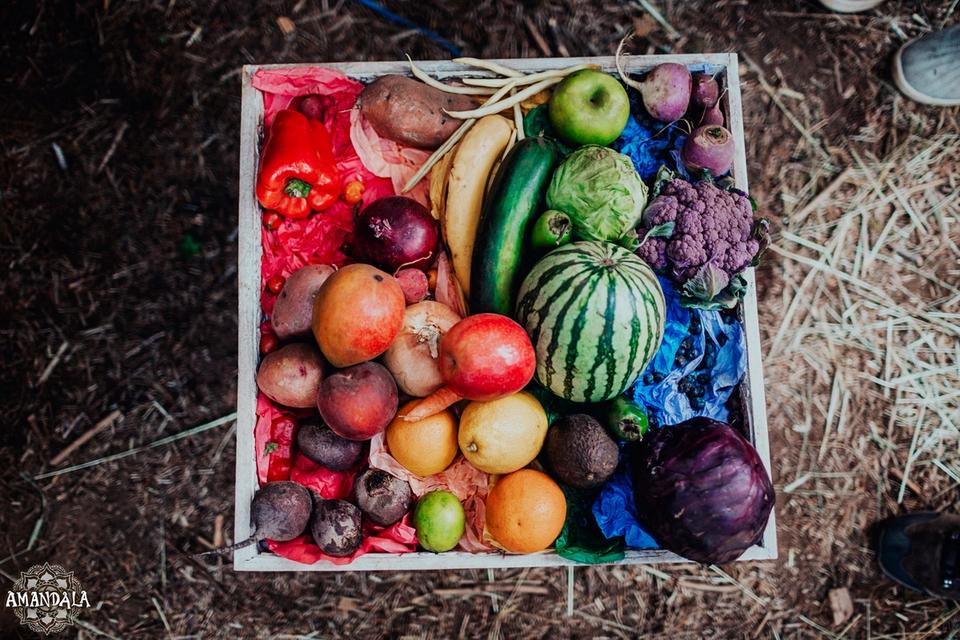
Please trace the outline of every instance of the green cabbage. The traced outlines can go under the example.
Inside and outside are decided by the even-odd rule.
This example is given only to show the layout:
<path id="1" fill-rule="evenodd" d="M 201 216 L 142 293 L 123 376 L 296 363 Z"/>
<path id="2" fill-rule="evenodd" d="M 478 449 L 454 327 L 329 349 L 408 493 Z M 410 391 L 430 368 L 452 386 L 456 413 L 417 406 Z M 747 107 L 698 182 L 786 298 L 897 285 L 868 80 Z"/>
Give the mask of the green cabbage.
<path id="1" fill-rule="evenodd" d="M 638 224 L 647 201 L 647 188 L 635 170 L 631 160 L 626 156 L 606 147 L 591 145 L 582 147 L 570 155 L 555 171 L 546 195 L 547 208 L 561 210 L 571 218 L 575 234 L 582 239 L 606 241 L 617 241 Z"/>

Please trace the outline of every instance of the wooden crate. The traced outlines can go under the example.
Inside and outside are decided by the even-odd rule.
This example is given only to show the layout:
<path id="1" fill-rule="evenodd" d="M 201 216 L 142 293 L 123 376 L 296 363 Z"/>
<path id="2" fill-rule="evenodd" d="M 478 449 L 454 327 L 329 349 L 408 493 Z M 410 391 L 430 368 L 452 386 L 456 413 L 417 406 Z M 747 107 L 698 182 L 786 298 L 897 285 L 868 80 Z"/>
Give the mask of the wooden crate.
<path id="1" fill-rule="evenodd" d="M 324 63 L 305 65 L 248 65 L 242 69 L 242 100 L 239 190 L 239 339 L 238 400 L 234 536 L 238 541 L 250 536 L 250 504 L 258 485 L 255 460 L 254 432 L 257 389 L 255 383 L 261 315 L 260 300 L 261 212 L 254 193 L 263 124 L 263 98 L 252 85 L 252 76 L 257 70 L 302 66 L 323 66 L 335 69 L 365 82 L 384 74 L 410 74 L 407 62 L 394 62 Z M 478 554 L 464 552 L 391 554 L 369 553 L 346 565 L 334 565 L 323 561 L 310 565 L 297 563 L 250 546 L 234 553 L 234 569 L 245 571 L 355 571 L 568 566 L 577 564 L 551 552 L 523 555 L 512 555 L 495 552 Z M 724 82 L 723 107 L 736 142 L 736 155 L 732 173 L 738 188 L 748 191 L 737 54 L 691 54 L 687 55 L 630 56 L 627 67 L 630 72 L 642 72 L 661 62 L 678 62 L 696 71 L 718 72 Z M 741 389 L 748 437 L 771 473 L 754 269 L 745 273 L 749 288 L 742 307 L 746 339 L 747 369 Z M 528 72 L 562 68 L 581 63 L 597 63 L 607 72 L 617 72 L 613 57 L 586 58 L 512 59 L 495 61 Z M 427 61 L 416 63 L 435 78 L 484 77 L 490 74 L 447 61 Z M 739 561 L 769 560 L 777 557 L 775 516 L 772 512 L 761 543 L 744 552 Z M 644 564 L 684 562 L 683 558 L 664 550 L 629 550 L 619 564 Z"/>

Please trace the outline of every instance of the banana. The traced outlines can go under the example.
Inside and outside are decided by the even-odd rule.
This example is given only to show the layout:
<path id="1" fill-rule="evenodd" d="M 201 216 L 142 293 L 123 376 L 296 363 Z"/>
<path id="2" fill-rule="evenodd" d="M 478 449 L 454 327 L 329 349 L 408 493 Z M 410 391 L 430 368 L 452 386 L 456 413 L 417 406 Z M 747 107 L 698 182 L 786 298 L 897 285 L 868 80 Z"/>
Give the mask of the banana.
<path id="1" fill-rule="evenodd" d="M 489 177 L 513 134 L 514 126 L 510 120 L 497 114 L 480 118 L 460 142 L 452 161 L 447 182 L 446 206 L 440 222 L 443 236 L 450 253 L 454 272 L 465 294 L 469 297 L 472 255 L 483 202 L 483 198 Z"/>
<path id="2" fill-rule="evenodd" d="M 453 145 L 455 146 L 439 159 L 432 169 L 430 175 L 429 194 L 429 198 L 431 206 L 431 213 L 435 219 L 442 219 L 446 201 L 447 191 L 447 180 L 452 162 L 456 152 L 458 145 Z"/>

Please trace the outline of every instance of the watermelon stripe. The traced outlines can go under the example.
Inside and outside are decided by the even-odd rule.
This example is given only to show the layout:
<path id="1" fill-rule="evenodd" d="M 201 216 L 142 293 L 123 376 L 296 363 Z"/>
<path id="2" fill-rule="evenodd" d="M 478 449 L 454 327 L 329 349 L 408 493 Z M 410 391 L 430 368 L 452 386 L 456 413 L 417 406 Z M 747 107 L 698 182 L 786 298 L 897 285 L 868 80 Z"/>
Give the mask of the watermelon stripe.
<path id="1" fill-rule="evenodd" d="M 628 362 L 636 362 L 639 344 L 639 336 L 640 328 L 634 321 L 631 326 L 629 345 L 629 353 Z M 642 307 L 638 302 L 635 287 L 631 286 L 630 280 L 624 272 L 618 271 L 615 276 L 622 279 L 625 284 L 625 290 L 629 296 L 630 304 L 630 308 L 635 312 Z"/>
<path id="2" fill-rule="evenodd" d="M 598 349 L 598 359 L 606 364 L 606 378 L 603 395 L 605 397 L 609 396 L 612 390 L 617 367 L 617 357 L 613 347 L 614 327 L 618 294 L 619 290 L 615 285 L 616 273 L 613 269 L 608 269 L 606 274 L 608 281 L 605 319 L 604 324 L 604 329 Z M 585 394 L 589 397 L 593 396 L 595 376 L 590 376 Z"/>
<path id="3" fill-rule="evenodd" d="M 577 371 L 577 364 L 579 352 L 575 347 L 575 343 L 579 341 L 586 321 L 587 313 L 590 308 L 589 304 L 582 303 L 570 331 L 571 343 L 565 347 L 565 373 L 563 381 L 563 397 L 573 397 L 574 387 L 574 375 Z M 586 284 L 577 291 L 582 295 L 592 296 L 600 279 L 594 268 Z M 547 353 L 555 353 L 559 344 L 560 332 L 554 330 Z M 564 318 L 572 303 L 580 296 L 572 296 L 560 313 L 560 317 Z M 594 376 L 588 375 L 588 381 L 593 380 Z M 553 355 L 549 358 L 554 361 L 557 357 Z"/>

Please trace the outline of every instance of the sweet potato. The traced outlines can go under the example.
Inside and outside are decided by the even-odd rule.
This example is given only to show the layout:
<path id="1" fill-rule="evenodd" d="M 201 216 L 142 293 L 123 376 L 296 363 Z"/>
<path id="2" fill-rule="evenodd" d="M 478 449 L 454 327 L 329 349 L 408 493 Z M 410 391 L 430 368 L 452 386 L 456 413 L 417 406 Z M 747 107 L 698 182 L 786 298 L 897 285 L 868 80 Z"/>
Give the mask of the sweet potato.
<path id="1" fill-rule="evenodd" d="M 292 274 L 286 281 L 276 300 L 271 320 L 274 331 L 281 340 L 289 338 L 310 335 L 314 300 L 319 289 L 326 280 L 335 271 L 332 267 L 325 265 L 307 265 Z"/>
<path id="2" fill-rule="evenodd" d="M 379 135 L 402 144 L 425 149 L 436 149 L 458 128 L 462 121 L 449 116 L 443 111 L 469 110 L 477 105 L 469 96 L 447 93 L 414 79 L 399 75 L 387 75 L 379 78 L 365 87 L 359 98 L 361 111 Z"/>
<path id="3" fill-rule="evenodd" d="M 256 380 L 259 389 L 272 400 L 282 405 L 295 408 L 310 408 L 316 405 L 320 386 L 324 373 L 324 360 L 320 352 L 315 346 L 305 343 L 294 343 L 283 347 L 266 355 L 261 363 Z"/>

